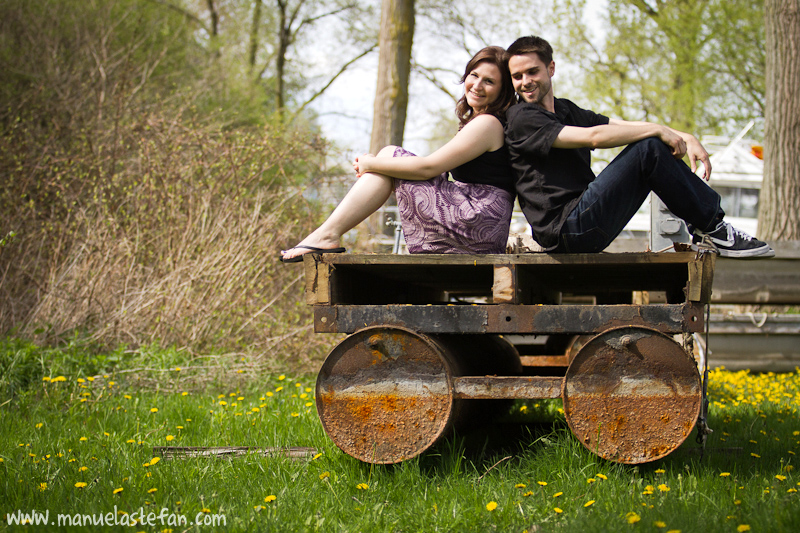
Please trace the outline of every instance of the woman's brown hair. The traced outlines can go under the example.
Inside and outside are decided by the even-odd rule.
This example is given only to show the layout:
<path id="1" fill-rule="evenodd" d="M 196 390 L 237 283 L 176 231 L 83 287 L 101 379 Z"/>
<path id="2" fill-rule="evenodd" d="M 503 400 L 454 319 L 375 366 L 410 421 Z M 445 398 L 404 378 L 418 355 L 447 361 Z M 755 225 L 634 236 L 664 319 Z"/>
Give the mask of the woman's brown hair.
<path id="1" fill-rule="evenodd" d="M 492 114 L 504 120 L 506 111 L 515 100 L 513 87 L 508 68 L 504 61 L 505 50 L 498 46 L 489 46 L 477 52 L 467 64 L 465 72 L 460 81 L 463 84 L 470 73 L 482 62 L 487 62 L 497 66 L 501 74 L 501 89 L 497 99 L 488 106 L 484 113 Z M 476 116 L 473 108 L 467 104 L 466 95 L 462 95 L 456 106 L 456 114 L 459 120 L 460 128 Z"/>

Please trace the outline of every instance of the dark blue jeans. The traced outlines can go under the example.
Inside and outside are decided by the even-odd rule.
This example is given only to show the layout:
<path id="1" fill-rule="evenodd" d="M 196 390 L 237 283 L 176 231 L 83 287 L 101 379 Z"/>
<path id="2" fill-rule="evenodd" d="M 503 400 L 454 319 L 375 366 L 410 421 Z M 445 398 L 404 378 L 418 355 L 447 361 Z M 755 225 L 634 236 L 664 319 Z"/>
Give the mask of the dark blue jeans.
<path id="1" fill-rule="evenodd" d="M 622 231 L 651 191 L 655 192 L 672 213 L 686 221 L 690 228 L 710 232 L 725 215 L 720 206 L 720 196 L 700 178 L 694 174 L 684 162 L 674 158 L 665 144 L 656 138 L 650 138 L 627 146 L 591 183 L 562 227 L 556 252 L 582 253 L 599 252 L 606 248 Z"/>

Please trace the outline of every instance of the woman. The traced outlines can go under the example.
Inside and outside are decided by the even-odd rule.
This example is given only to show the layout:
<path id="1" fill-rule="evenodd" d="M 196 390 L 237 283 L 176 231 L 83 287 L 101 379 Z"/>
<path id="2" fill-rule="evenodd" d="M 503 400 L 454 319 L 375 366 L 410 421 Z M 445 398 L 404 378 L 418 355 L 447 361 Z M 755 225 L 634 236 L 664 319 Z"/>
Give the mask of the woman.
<path id="1" fill-rule="evenodd" d="M 281 252 L 282 262 L 298 262 L 305 253 L 335 253 L 345 251 L 340 246 L 341 236 L 381 207 L 395 189 L 403 229 L 408 249 L 411 253 L 505 253 L 514 196 L 514 178 L 504 140 L 503 126 L 506 111 L 515 98 L 510 76 L 502 61 L 504 50 L 493 45 L 481 50 L 469 61 L 462 79 L 465 93 L 455 108 L 461 125 L 456 136 L 444 146 L 430 155 L 419 158 L 399 147 L 390 146 L 381 150 L 377 156 L 367 154 L 356 158 L 354 166 L 359 179 L 330 216 L 322 225 L 293 248 Z M 455 181 L 448 181 L 448 169 Z"/>

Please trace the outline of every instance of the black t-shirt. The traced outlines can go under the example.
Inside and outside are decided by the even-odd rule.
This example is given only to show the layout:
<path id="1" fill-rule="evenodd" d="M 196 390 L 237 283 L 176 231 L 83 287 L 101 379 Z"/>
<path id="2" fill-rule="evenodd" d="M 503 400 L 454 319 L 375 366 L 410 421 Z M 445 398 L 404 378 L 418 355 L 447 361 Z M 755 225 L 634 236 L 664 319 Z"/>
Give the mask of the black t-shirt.
<path id="1" fill-rule="evenodd" d="M 454 179 L 461 182 L 493 185 L 515 194 L 515 175 L 511 166 L 508 148 L 504 144 L 500 149 L 482 154 L 476 158 L 449 171 Z"/>
<path id="2" fill-rule="evenodd" d="M 566 99 L 555 99 L 555 114 L 536 104 L 520 103 L 509 108 L 505 130 L 506 143 L 509 148 L 512 166 L 516 176 L 516 189 L 522 210 L 531 226 L 534 238 L 548 251 L 557 247 L 559 233 L 565 220 L 595 177 L 591 169 L 591 152 L 590 148 L 560 149 L 551 147 L 565 125 L 584 127 L 608 124 L 608 117 L 583 109 Z"/>

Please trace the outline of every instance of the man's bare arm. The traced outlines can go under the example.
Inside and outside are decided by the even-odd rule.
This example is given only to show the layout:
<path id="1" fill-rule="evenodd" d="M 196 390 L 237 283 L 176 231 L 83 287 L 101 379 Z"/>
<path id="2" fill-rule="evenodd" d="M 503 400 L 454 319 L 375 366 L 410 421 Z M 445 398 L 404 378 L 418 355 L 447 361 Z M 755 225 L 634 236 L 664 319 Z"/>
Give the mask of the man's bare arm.
<path id="1" fill-rule="evenodd" d="M 686 147 L 685 155 L 689 158 L 690 166 L 693 172 L 697 172 L 697 161 L 701 162 L 704 168 L 703 177 L 707 182 L 710 178 L 711 172 L 711 167 L 709 155 L 705 149 L 696 137 L 690 134 L 667 127 L 665 127 L 683 139 Z M 652 125 L 652 123 L 637 121 L 625 121 L 618 119 L 610 119 L 609 125 L 628 125 L 637 126 Z"/>

